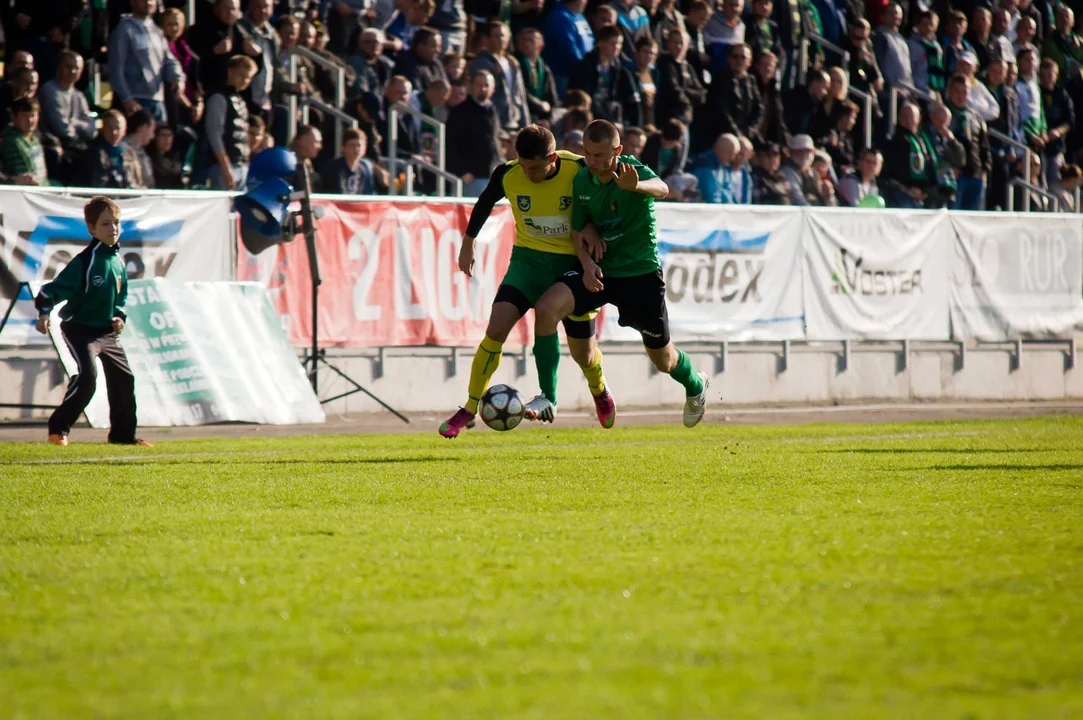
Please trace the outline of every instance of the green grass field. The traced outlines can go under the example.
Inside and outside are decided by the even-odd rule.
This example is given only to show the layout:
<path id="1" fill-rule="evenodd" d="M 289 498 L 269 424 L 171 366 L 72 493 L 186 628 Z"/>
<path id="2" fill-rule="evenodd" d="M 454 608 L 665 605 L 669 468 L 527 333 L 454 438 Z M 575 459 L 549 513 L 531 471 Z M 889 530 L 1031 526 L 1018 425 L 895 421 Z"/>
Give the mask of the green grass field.
<path id="1" fill-rule="evenodd" d="M 864 426 L 731 427 L 473 432 L 453 443 L 428 435 L 162 442 L 152 451 L 75 444 L 64 450 L 41 444 L 0 447 L 0 716 L 34 718 L 126 717 L 455 718 L 1070 718 L 1083 717 L 1083 418 Z"/>

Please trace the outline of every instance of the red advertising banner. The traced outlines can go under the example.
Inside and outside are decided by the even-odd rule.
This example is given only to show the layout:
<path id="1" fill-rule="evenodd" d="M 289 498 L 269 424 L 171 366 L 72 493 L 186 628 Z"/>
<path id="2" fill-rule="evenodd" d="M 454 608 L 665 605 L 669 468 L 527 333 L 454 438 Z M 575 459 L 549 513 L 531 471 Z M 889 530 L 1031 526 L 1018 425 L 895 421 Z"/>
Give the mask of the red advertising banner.
<path id="1" fill-rule="evenodd" d="M 494 295 L 508 266 L 514 241 L 514 220 L 509 206 L 496 207 L 477 240 L 474 276 L 469 279 L 458 270 L 458 255 L 471 206 L 438 202 L 347 202 L 315 201 L 327 213 L 318 222 L 317 246 L 322 282 L 319 289 L 319 339 L 321 346 L 353 347 L 431 345 L 474 347 L 483 337 Z M 238 279 L 262 282 L 266 287 L 295 347 L 311 343 L 311 283 L 305 242 L 302 237 L 254 256 L 239 247 Z M 514 345 L 530 341 L 533 317 L 528 315 L 507 340 Z"/>

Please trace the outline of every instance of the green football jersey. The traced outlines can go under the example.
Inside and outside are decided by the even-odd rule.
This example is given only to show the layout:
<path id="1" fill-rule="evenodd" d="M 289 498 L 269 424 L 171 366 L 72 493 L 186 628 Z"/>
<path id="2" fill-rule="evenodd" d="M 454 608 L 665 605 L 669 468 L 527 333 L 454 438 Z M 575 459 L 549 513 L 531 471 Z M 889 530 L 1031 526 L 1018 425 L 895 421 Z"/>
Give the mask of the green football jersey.
<path id="1" fill-rule="evenodd" d="M 652 273 L 660 268 L 657 246 L 656 222 L 653 198 L 640 192 L 628 192 L 618 188 L 615 175 L 609 183 L 601 183 L 587 167 L 582 167 L 573 179 L 573 199 L 572 228 L 579 232 L 589 223 L 593 223 L 606 243 L 607 249 L 599 265 L 605 275 L 613 277 L 627 277 Z M 622 155 L 618 161 L 633 165 L 641 181 L 659 177 L 653 171 L 632 156 Z"/>

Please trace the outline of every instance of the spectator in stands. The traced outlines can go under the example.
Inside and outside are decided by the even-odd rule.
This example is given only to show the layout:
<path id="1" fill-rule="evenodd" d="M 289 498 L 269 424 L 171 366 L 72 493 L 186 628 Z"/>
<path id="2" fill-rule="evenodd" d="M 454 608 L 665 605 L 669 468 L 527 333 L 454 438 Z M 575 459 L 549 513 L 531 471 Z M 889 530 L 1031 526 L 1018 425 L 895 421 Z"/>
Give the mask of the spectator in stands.
<path id="1" fill-rule="evenodd" d="M 623 146 L 622 154 L 630 155 L 635 158 L 640 159 L 647 140 L 647 134 L 642 128 L 636 127 L 632 127 L 625 130 L 621 138 Z"/>
<path id="2" fill-rule="evenodd" d="M 674 185 L 666 179 L 683 172 L 688 157 L 688 135 L 686 125 L 676 118 L 671 118 L 662 126 L 662 130 L 654 133 L 648 137 L 640 158 L 643 163 L 649 167 L 674 190 Z M 678 197 L 669 199 L 683 199 Z"/>
<path id="3" fill-rule="evenodd" d="M 40 107 L 37 99 L 30 97 L 19 97 L 14 100 L 10 109 L 11 121 L 0 134 L 0 171 L 16 185 L 48 185 L 49 181 L 43 145 L 37 135 Z"/>
<path id="4" fill-rule="evenodd" d="M 974 52 L 973 47 L 966 38 L 968 27 L 967 15 L 957 10 L 949 12 L 941 37 L 941 44 L 944 49 L 944 70 L 949 77 L 957 71 L 957 60 L 964 52 Z"/>
<path id="5" fill-rule="evenodd" d="M 465 75 L 467 64 L 465 59 L 461 53 L 445 52 L 443 60 L 446 74 L 450 83 L 454 83 L 459 80 L 467 81 Z"/>
<path id="6" fill-rule="evenodd" d="M 1037 134 L 1036 126 L 1041 121 L 1043 113 L 1041 106 L 1041 90 L 1038 80 L 1038 55 L 1033 49 L 1025 48 L 1017 54 L 1018 66 L 1018 76 L 1014 86 L 1019 101 L 1020 111 L 1020 121 L 1025 138 L 1030 142 L 1030 138 Z"/>
<path id="7" fill-rule="evenodd" d="M 850 25 L 848 38 L 842 47 L 850 54 L 849 75 L 849 86 L 869 94 L 876 100 L 885 85 L 876 58 L 871 39 L 871 30 L 868 21 L 862 18 Z M 878 112 L 879 105 L 878 100 L 876 111 Z"/>
<path id="8" fill-rule="evenodd" d="M 709 89 L 706 103 L 699 109 L 694 130 L 692 151 L 696 152 L 706 138 L 715 138 L 725 133 L 752 138 L 763 113 L 763 106 L 758 89 L 758 83 L 748 72 L 751 62 L 751 48 L 742 44 L 730 51 L 727 69 L 717 74 Z"/>
<path id="9" fill-rule="evenodd" d="M 526 0 L 516 3 L 512 3 L 510 25 L 512 35 L 515 39 L 524 31 L 530 29 L 541 31 L 544 26 L 547 14 L 552 3 L 545 0 Z M 510 144 L 514 147 L 514 141 Z"/>
<path id="10" fill-rule="evenodd" d="M 988 127 L 1020 143 L 1024 141 L 1019 99 L 1013 87 L 1006 84 L 1007 64 L 1002 58 L 993 58 L 986 70 L 985 85 L 997 102 L 999 109 L 998 119 L 988 122 Z M 1012 169 L 1018 159 L 1014 147 L 1009 144 L 991 136 L 989 141 L 992 154 L 992 166 L 989 185 L 988 209 L 1006 208 Z"/>
<path id="11" fill-rule="evenodd" d="M 275 146 L 267 131 L 266 125 L 260 116 L 250 116 L 247 137 L 248 135 L 249 156 L 253 158 L 265 149 Z"/>
<path id="12" fill-rule="evenodd" d="M 792 134 L 808 134 L 816 138 L 823 138 L 831 131 L 831 123 L 825 104 L 830 88 L 830 76 L 822 70 L 813 69 L 808 72 L 805 86 L 799 86 L 790 91 L 783 99 L 783 106 L 785 110 L 785 122 L 788 132 Z"/>
<path id="13" fill-rule="evenodd" d="M 111 109 L 103 115 L 101 131 L 90 144 L 85 154 L 79 176 L 79 185 L 83 187 L 126 189 L 138 187 L 141 182 L 139 164 L 131 148 L 122 142 L 127 126 L 124 115 L 118 109 Z M 140 1 L 133 0 L 133 4 Z"/>
<path id="14" fill-rule="evenodd" d="M 393 62 L 381 52 L 384 43 L 384 36 L 382 30 L 369 27 L 357 34 L 355 46 L 347 58 L 347 63 L 355 72 L 356 80 L 352 90 L 356 93 L 372 92 L 379 93 L 393 73 Z"/>
<path id="15" fill-rule="evenodd" d="M 961 54 L 956 63 L 957 69 L 956 75 L 964 78 L 968 87 L 968 100 L 970 109 L 987 121 L 995 120 L 999 115 L 999 107 L 991 92 L 977 79 L 976 72 L 978 66 L 975 54 L 970 52 Z"/>
<path id="16" fill-rule="evenodd" d="M 1010 189 L 1013 193 L 1014 208 L 1021 209 L 1026 206 L 1026 197 L 1030 195 L 1029 212 L 1049 212 L 1057 211 L 1047 196 L 1033 191 L 1029 188 L 1016 186 Z M 1029 173 L 1024 177 L 1030 184 L 1040 188 L 1043 183 L 1042 161 L 1040 155 L 1034 154 L 1030 157 L 1031 165 Z M 1020 162 L 1021 167 L 1025 159 Z"/>
<path id="17" fill-rule="evenodd" d="M 664 128 L 670 119 L 677 119 L 686 127 L 692 123 L 695 110 L 705 104 L 707 92 L 700 81 L 698 74 L 687 61 L 687 55 L 689 39 L 683 28 L 672 31 L 666 38 L 666 53 L 658 60 L 658 91 L 655 107 L 655 125 Z"/>
<path id="18" fill-rule="evenodd" d="M 329 36 L 328 51 L 341 56 L 345 54 L 353 37 L 358 33 L 365 15 L 372 0 L 333 0 L 327 10 L 326 21 L 326 28 Z"/>
<path id="19" fill-rule="evenodd" d="M 637 44 L 640 40 L 651 37 L 650 18 L 648 12 L 634 0 L 613 0 L 608 4 L 616 13 L 616 24 L 623 37 L 622 46 L 627 50 L 633 52 L 638 48 Z M 634 56 L 626 59 L 634 60 Z"/>
<path id="20" fill-rule="evenodd" d="M 774 53 L 763 52 L 755 68 L 755 78 L 763 112 L 753 134 L 766 142 L 771 142 L 780 146 L 785 140 L 786 133 L 781 89 L 777 75 L 778 60 Z"/>
<path id="21" fill-rule="evenodd" d="M 246 94 L 250 116 L 260 116 L 266 123 L 285 124 L 288 120 L 285 94 L 303 92 L 303 86 L 299 83 L 295 84 L 290 81 L 287 68 L 280 60 L 282 41 L 270 21 L 273 11 L 273 0 L 248 0 L 247 13 L 237 24 L 245 38 L 259 48 L 259 53 L 251 56 L 259 68 Z M 331 16 L 337 15 L 332 8 Z"/>
<path id="22" fill-rule="evenodd" d="M 942 94 L 946 86 L 947 77 L 944 68 L 944 50 L 937 38 L 939 23 L 939 16 L 931 10 L 925 10 L 920 12 L 908 42 L 914 86 L 921 91 Z"/>
<path id="23" fill-rule="evenodd" d="M 114 105 L 129 114 L 141 108 L 147 109 L 158 122 L 167 122 L 165 103 L 166 86 L 170 86 L 170 92 L 184 93 L 183 70 L 170 49 L 163 33 L 153 22 L 152 18 L 157 6 L 157 0 L 131 0 L 132 15 L 124 16 L 109 37 L 109 76 L 114 96 Z"/>
<path id="24" fill-rule="evenodd" d="M 966 161 L 957 179 L 958 193 L 954 208 L 965 210 L 985 210 L 986 183 L 992 168 L 992 158 L 986 124 L 982 117 L 968 106 L 969 85 L 965 77 L 957 74 L 949 81 L 947 105 L 952 114 L 951 130 L 955 138 L 962 143 L 966 154 Z"/>
<path id="25" fill-rule="evenodd" d="M 1037 31 L 1037 24 L 1033 18 L 1026 16 L 1020 18 L 1015 30 L 1015 40 L 1013 44 L 1013 49 L 1017 62 L 1022 51 L 1026 49 L 1032 49 L 1038 56 L 1038 48 L 1035 43 Z"/>
<path id="26" fill-rule="evenodd" d="M 66 155 L 79 152 L 97 133 L 95 120 L 90 114 L 89 105 L 84 94 L 76 90 L 74 86 L 81 76 L 83 69 L 83 59 L 79 54 L 69 50 L 62 53 L 58 65 L 57 77 L 45 83 L 40 92 L 40 96 L 45 130 L 57 137 Z"/>
<path id="27" fill-rule="evenodd" d="M 745 44 L 745 25 L 741 18 L 744 7 L 744 0 L 720 0 L 717 10 L 711 17 L 704 30 L 708 51 L 712 57 L 712 67 L 718 69 L 726 67 L 729 55 L 734 47 Z"/>
<path id="28" fill-rule="evenodd" d="M 407 78 L 415 89 L 423 92 L 431 82 L 438 80 L 447 82 L 441 55 L 441 35 L 435 30 L 428 27 L 422 27 L 414 34 L 413 41 L 409 49 L 399 53 L 394 68 L 393 74 Z"/>
<path id="29" fill-rule="evenodd" d="M 856 207 L 865 197 L 880 195 L 877 179 L 882 169 L 883 163 L 883 158 L 879 150 L 875 148 L 867 148 L 862 151 L 857 168 L 843 177 L 838 184 L 837 193 L 839 204 L 843 206 Z"/>
<path id="30" fill-rule="evenodd" d="M 322 179 L 313 166 L 322 151 L 322 134 L 318 128 L 312 125 L 302 125 L 297 128 L 296 134 L 289 146 L 296 155 L 299 162 L 297 170 L 290 179 L 290 184 L 297 189 L 303 187 L 305 166 L 307 167 L 311 185 L 314 191 L 324 185 Z"/>
<path id="31" fill-rule="evenodd" d="M 779 55 L 782 74 L 780 79 L 782 90 L 789 90 L 795 87 L 798 81 L 799 69 L 799 56 L 803 41 L 806 35 L 804 24 L 805 15 L 804 10 L 805 4 L 799 0 L 779 0 L 773 7 L 773 18 L 778 28 L 778 35 L 781 51 Z"/>
<path id="32" fill-rule="evenodd" d="M 901 84 L 913 85 L 909 44 L 899 32 L 903 17 L 902 7 L 892 1 L 881 15 L 881 24 L 874 35 L 873 42 L 876 58 L 888 92 Z"/>
<path id="33" fill-rule="evenodd" d="M 812 138 L 806 134 L 798 134 L 792 136 L 789 143 L 789 156 L 782 164 L 782 172 L 790 183 L 790 204 L 802 206 L 819 204 L 818 200 L 820 190 L 818 180 L 812 173 L 811 168 L 815 153 L 815 147 Z"/>
<path id="34" fill-rule="evenodd" d="M 378 120 L 378 127 L 387 128 L 391 107 L 396 103 L 407 103 L 412 95 L 412 85 L 409 80 L 401 76 L 396 75 L 391 78 L 384 90 L 383 100 L 380 116 Z M 399 113 L 397 119 L 397 154 L 407 156 L 421 150 L 420 139 L 417 132 L 417 126 L 410 117 L 403 113 Z"/>
<path id="35" fill-rule="evenodd" d="M 545 50 L 542 55 L 554 74 L 557 94 L 562 97 L 568 87 L 571 74 L 588 53 L 594 49 L 594 35 L 584 13 L 588 0 L 560 0 L 549 14 L 544 28 Z"/>
<path id="36" fill-rule="evenodd" d="M 534 28 L 527 28 L 520 33 L 518 40 L 518 59 L 530 118 L 536 123 L 548 126 L 559 103 L 554 74 L 541 56 L 544 49 L 544 37 L 541 31 Z"/>
<path id="37" fill-rule="evenodd" d="M 689 37 L 689 48 L 687 56 L 688 62 L 698 74 L 698 78 L 705 88 L 710 86 L 712 79 L 711 67 L 712 59 L 707 49 L 704 30 L 712 14 L 711 5 L 705 0 L 692 0 L 688 6 L 685 22 L 686 31 Z"/>
<path id="38" fill-rule="evenodd" d="M 1061 212 L 1079 212 L 1083 209 L 1077 206 L 1075 193 L 1083 178 L 1083 171 L 1077 164 L 1063 165 L 1060 171 L 1060 185 L 1052 191 L 1056 194 L 1060 203 Z"/>
<path id="39" fill-rule="evenodd" d="M 185 16 L 178 8 L 168 8 L 161 17 L 162 29 L 170 50 L 180 65 L 184 78 L 184 91 L 180 93 L 169 93 L 165 98 L 168 120 L 171 125 L 184 125 L 197 126 L 202 118 L 203 108 L 203 95 L 199 80 L 198 58 L 183 38 L 185 27 Z"/>
<path id="40" fill-rule="evenodd" d="M 781 50 L 777 23 L 771 19 L 774 7 L 773 0 L 752 0 L 752 12 L 748 23 L 746 23 L 745 41 L 753 50 L 753 65 L 758 63 L 761 56 L 767 51 L 778 57 Z"/>
<path id="41" fill-rule="evenodd" d="M 447 167 L 450 172 L 462 178 L 464 185 L 463 196 L 478 197 L 488 182 L 490 174 L 503 161 L 496 134 L 500 128 L 499 114 L 491 101 L 495 88 L 495 82 L 490 72 L 483 70 L 474 74 L 471 81 L 471 96 L 462 104 L 451 110 L 446 131 L 448 142 Z"/>
<path id="42" fill-rule="evenodd" d="M 366 135 L 366 157 L 378 164 L 383 153 L 383 139 L 378 124 L 382 116 L 381 105 L 381 97 L 373 93 L 364 93 L 356 98 L 352 106 L 353 114 L 359 120 L 358 128 Z M 454 84 L 452 89 L 453 97 L 455 89 Z"/>
<path id="43" fill-rule="evenodd" d="M 951 128 L 952 115 L 946 104 L 937 102 L 931 108 L 929 114 L 929 127 L 921 135 L 935 159 L 937 170 L 937 185 L 924 200 L 924 208 L 935 209 L 950 207 L 954 204 L 958 195 L 957 181 L 959 173 L 966 165 L 966 151 L 963 145 L 955 138 Z"/>
<path id="44" fill-rule="evenodd" d="M 754 159 L 753 178 L 753 204 L 760 205 L 790 205 L 793 194 L 789 179 L 781 170 L 781 152 L 779 146 L 772 142 L 762 143 L 757 151 Z"/>
<path id="45" fill-rule="evenodd" d="M 736 204 L 733 188 L 731 164 L 740 151 L 740 142 L 736 135 L 726 132 L 716 140 L 711 150 L 706 151 L 693 160 L 691 173 L 697 178 L 697 187 L 701 194 L 702 202 L 714 204 Z"/>
<path id="46" fill-rule="evenodd" d="M 637 43 L 634 64 L 629 68 L 632 73 L 640 99 L 641 111 L 641 123 L 645 126 L 656 126 L 655 112 L 659 78 L 656 63 L 658 52 L 657 44 L 652 37 L 641 38 Z"/>
<path id="47" fill-rule="evenodd" d="M 754 186 L 751 168 L 751 161 L 754 155 L 754 146 L 751 140 L 746 137 L 739 137 L 739 143 L 740 149 L 731 162 L 731 188 L 737 204 L 751 204 Z"/>
<path id="48" fill-rule="evenodd" d="M 34 58 L 31 54 L 23 50 L 11 51 L 9 47 L 10 61 L 5 64 L 4 71 L 4 81 L 0 91 L 0 109 L 2 113 L 0 117 L 5 123 L 8 118 L 7 110 L 14 98 L 12 92 L 15 79 L 24 69 L 35 70 Z"/>
<path id="49" fill-rule="evenodd" d="M 205 92 L 209 95 L 225 88 L 228 83 L 229 63 L 232 57 L 243 54 L 255 58 L 261 54 L 260 47 L 249 38 L 238 25 L 240 14 L 239 0 L 214 0 L 212 13 L 200 15 L 197 23 L 188 29 L 186 39 L 192 50 L 199 58 L 200 82 Z"/>
<path id="50" fill-rule="evenodd" d="M 36 67 L 45 79 L 55 76 L 60 53 L 70 47 L 72 33 L 79 27 L 87 13 L 86 0 L 53 0 L 48 3 L 33 3 L 26 5 L 31 17 L 26 47 L 35 57 Z"/>
<path id="51" fill-rule="evenodd" d="M 834 207 L 838 204 L 835 192 L 834 183 L 832 179 L 833 170 L 830 155 L 820 149 L 814 152 L 810 173 L 814 180 L 813 187 L 815 192 L 810 198 L 810 205 L 820 207 Z"/>
<path id="52" fill-rule="evenodd" d="M 468 70 L 472 77 L 480 70 L 487 70 L 495 79 L 495 89 L 492 101 L 500 117 L 502 128 L 510 132 L 515 132 L 531 122 L 522 73 L 517 60 L 508 51 L 510 32 L 507 26 L 500 22 L 491 22 L 487 28 L 487 46 L 471 63 Z"/>
<path id="53" fill-rule="evenodd" d="M 215 163 L 210 170 L 209 179 L 213 189 L 244 191 L 250 158 L 248 142 L 249 113 L 244 94 L 258 70 L 255 61 L 244 55 L 237 55 L 228 64 L 227 87 L 210 96 L 207 103 L 206 140 Z"/>
<path id="54" fill-rule="evenodd" d="M 322 192 L 347 195 L 373 195 L 387 192 L 389 177 L 386 171 L 373 165 L 365 156 L 365 135 L 357 128 L 348 128 L 343 133 L 341 155 L 329 161 L 321 171 Z"/>
<path id="55" fill-rule="evenodd" d="M 991 58 L 999 58 L 1008 63 L 1014 63 L 1016 59 L 1013 43 L 1009 35 L 1010 29 L 1010 14 L 1005 8 L 1001 7 L 995 9 L 992 14 L 992 25 L 990 38 Z"/>
<path id="56" fill-rule="evenodd" d="M 466 41 L 467 16 L 464 7 L 464 0 L 442 0 L 428 22 L 429 26 L 440 32 L 442 41 L 442 46 L 449 51 L 458 52 L 464 52 Z"/>
<path id="57" fill-rule="evenodd" d="M 1083 61 L 1083 42 L 1074 31 L 1074 13 L 1071 7 L 1063 4 L 1057 4 L 1055 12 L 1055 31 L 1048 34 L 1042 46 L 1042 56 L 1053 60 L 1058 68 L 1058 76 L 1066 80 L 1078 78 Z"/>
<path id="58" fill-rule="evenodd" d="M 184 188 L 183 173 L 183 161 L 174 150 L 174 141 L 175 135 L 173 129 L 167 124 L 157 125 L 155 137 L 149 153 L 155 188 L 160 189 L 180 189 Z"/>
<path id="59" fill-rule="evenodd" d="M 570 89 L 583 89 L 592 99 L 592 109 L 595 119 L 604 119 L 629 126 L 641 124 L 641 105 L 635 82 L 630 72 L 621 64 L 620 57 L 622 38 L 620 31 L 613 25 L 602 27 L 596 34 L 596 46 L 578 65 L 569 84 Z"/>
<path id="60" fill-rule="evenodd" d="M 1065 154 L 1067 149 L 1066 136 L 1075 127 L 1077 115 L 1074 104 L 1065 87 L 1057 82 L 1059 77 L 1059 67 L 1053 58 L 1044 58 L 1039 67 L 1039 76 L 1044 114 L 1044 125 L 1037 144 L 1041 151 L 1046 172 L 1047 186 L 1055 187 L 1058 180 L 1060 169 L 1065 162 Z"/>
<path id="61" fill-rule="evenodd" d="M 562 138 L 561 149 L 570 152 L 581 155 L 585 155 L 585 150 L 583 144 L 584 132 L 581 128 L 567 132 Z"/>
<path id="62" fill-rule="evenodd" d="M 396 54 L 408 49 L 412 46 L 414 36 L 418 29 L 427 25 L 435 14 L 436 6 L 433 0 L 405 0 L 405 10 L 400 10 L 385 29 L 388 41 Z"/>
<path id="63" fill-rule="evenodd" d="M 617 13 L 615 9 L 608 5 L 597 5 L 591 15 L 590 20 L 592 31 L 596 36 L 598 31 L 605 27 L 617 25 Z M 631 62 L 631 55 L 620 58 L 622 62 Z M 623 46 L 623 34 L 621 34 L 622 40 L 622 48 Z"/>
<path id="64" fill-rule="evenodd" d="M 919 133 L 921 116 L 918 106 L 906 101 L 899 110 L 897 127 L 887 144 L 883 163 L 887 170 L 885 182 L 880 184 L 883 189 L 882 195 L 889 206 L 910 209 L 920 208 L 938 184 L 936 158 L 931 149 Z"/>
<path id="65" fill-rule="evenodd" d="M 837 113 L 835 113 L 835 126 L 822 141 L 822 145 L 830 157 L 836 172 L 840 175 L 848 173 L 854 168 L 856 156 L 855 151 L 855 143 L 853 131 L 859 112 L 858 106 L 850 100 L 844 100 L 839 104 Z"/>
<path id="66" fill-rule="evenodd" d="M 142 109 L 135 112 L 128 118 L 126 132 L 123 143 L 130 148 L 136 160 L 139 171 L 138 176 L 133 183 L 133 187 L 141 189 L 154 189 L 154 171 L 147 150 L 154 138 L 155 130 L 155 122 L 148 111 Z"/>
<path id="67" fill-rule="evenodd" d="M 987 7 L 979 6 L 973 6 L 969 18 L 969 26 L 966 37 L 973 51 L 978 59 L 978 67 L 984 67 L 992 56 L 1000 48 L 994 48 L 991 42 L 992 13 Z"/>
<path id="68" fill-rule="evenodd" d="M 685 18 L 683 13 L 678 9 L 676 0 L 662 0 L 651 18 L 652 34 L 659 46 L 666 47 L 667 39 L 673 30 L 679 30 L 685 33 Z"/>

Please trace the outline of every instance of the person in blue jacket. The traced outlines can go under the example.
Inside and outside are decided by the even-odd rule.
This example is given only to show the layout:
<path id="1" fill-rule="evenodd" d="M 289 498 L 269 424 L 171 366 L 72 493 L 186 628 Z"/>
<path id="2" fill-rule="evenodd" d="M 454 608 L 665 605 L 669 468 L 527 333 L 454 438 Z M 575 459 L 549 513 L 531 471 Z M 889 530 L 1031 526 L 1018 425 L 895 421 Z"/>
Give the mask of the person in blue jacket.
<path id="1" fill-rule="evenodd" d="M 550 13 L 545 25 L 544 34 L 545 48 L 542 56 L 552 71 L 556 84 L 558 97 L 562 97 L 567 89 L 572 71 L 578 64 L 594 47 L 594 35 L 584 13 L 588 0 L 562 0 Z"/>

